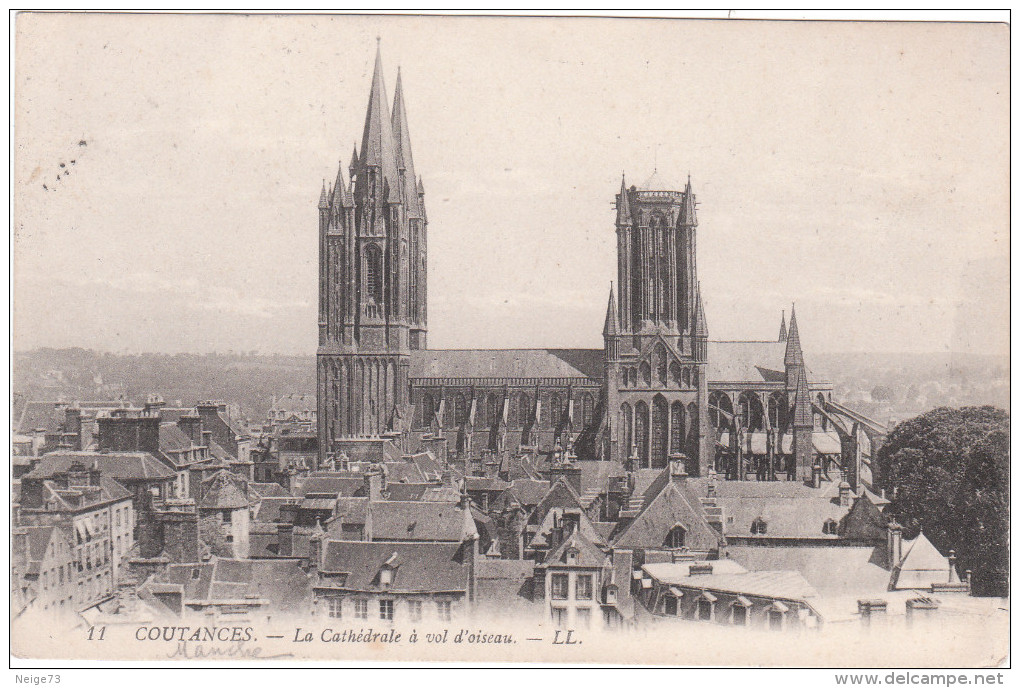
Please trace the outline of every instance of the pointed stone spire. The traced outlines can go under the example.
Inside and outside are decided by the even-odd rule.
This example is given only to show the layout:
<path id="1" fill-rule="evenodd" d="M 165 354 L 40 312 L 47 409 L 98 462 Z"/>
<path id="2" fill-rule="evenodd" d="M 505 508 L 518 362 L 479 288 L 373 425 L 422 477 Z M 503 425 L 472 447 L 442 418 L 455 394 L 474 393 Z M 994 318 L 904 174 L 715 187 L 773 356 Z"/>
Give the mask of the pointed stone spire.
<path id="1" fill-rule="evenodd" d="M 389 180 L 391 185 L 396 183 L 397 178 L 396 159 L 396 146 L 393 134 L 389 107 L 384 84 L 380 45 L 377 52 L 370 95 L 367 109 L 360 157 L 358 161 L 360 169 L 375 167 L 381 171 L 380 188 L 385 180 Z"/>
<path id="2" fill-rule="evenodd" d="M 338 161 L 338 169 L 336 181 L 333 187 L 332 193 L 331 208 L 338 209 L 344 206 L 344 200 L 347 195 L 347 190 L 342 173 L 343 170 L 342 161 Z"/>
<path id="3" fill-rule="evenodd" d="M 697 225 L 695 198 L 692 189 L 690 176 L 688 175 L 687 183 L 685 188 L 683 205 L 681 209 L 680 222 L 681 226 L 693 227 Z"/>
<path id="4" fill-rule="evenodd" d="M 358 162 L 357 146 L 356 141 L 353 146 L 352 156 L 351 157 L 349 167 L 349 175 L 352 179 L 356 173 Z"/>
<path id="5" fill-rule="evenodd" d="M 419 175 L 417 183 L 417 193 L 422 196 L 425 192 L 423 184 L 422 177 Z"/>
<path id="6" fill-rule="evenodd" d="M 804 366 L 804 360 L 794 306 L 791 312 L 791 316 L 790 325 L 787 338 L 787 345 L 784 360 L 785 365 L 787 368 Z"/>
<path id="7" fill-rule="evenodd" d="M 793 413 L 793 428 L 813 428 L 813 415 L 811 405 L 811 400 L 806 373 L 803 367 L 799 367 L 797 371 L 796 389 Z"/>
<path id="8" fill-rule="evenodd" d="M 604 337 L 614 336 L 618 334 L 619 330 L 619 326 L 615 293 L 613 287 L 611 286 L 605 322 L 603 332 Z"/>
<path id="9" fill-rule="evenodd" d="M 416 182 L 416 178 L 412 155 L 406 110 L 405 99 L 403 95 L 401 71 L 398 66 L 398 72 L 391 123 L 396 146 L 396 163 L 398 170 L 404 171 L 404 193 L 407 210 L 409 217 L 416 217 L 420 216 Z"/>
<path id="10" fill-rule="evenodd" d="M 629 206 L 629 200 L 624 176 L 621 181 L 621 187 L 617 202 L 617 226 L 628 226 L 632 224 L 632 219 Z"/>
<path id="11" fill-rule="evenodd" d="M 700 289 L 700 281 L 697 286 L 696 303 L 696 313 L 694 329 L 693 333 L 695 337 L 708 337 L 707 318 L 706 320 Z"/>
<path id="12" fill-rule="evenodd" d="M 325 179 L 323 179 L 322 186 L 318 207 L 321 210 L 328 209 L 329 206 L 327 194 L 326 183 Z"/>
<path id="13" fill-rule="evenodd" d="M 785 318 L 785 310 L 782 311 L 781 328 L 780 326 L 778 341 L 783 342 L 787 341 L 787 328 Z"/>

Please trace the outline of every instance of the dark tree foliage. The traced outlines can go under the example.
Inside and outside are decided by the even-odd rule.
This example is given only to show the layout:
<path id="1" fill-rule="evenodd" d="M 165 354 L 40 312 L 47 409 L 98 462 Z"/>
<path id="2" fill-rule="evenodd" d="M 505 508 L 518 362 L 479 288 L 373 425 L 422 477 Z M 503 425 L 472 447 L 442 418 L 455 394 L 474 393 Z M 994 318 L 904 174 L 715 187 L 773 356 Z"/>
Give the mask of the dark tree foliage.
<path id="1" fill-rule="evenodd" d="M 913 538 L 920 529 L 943 554 L 955 549 L 960 571 L 972 570 L 974 594 L 1008 596 L 1009 548 L 1009 413 L 991 406 L 956 408 L 938 408 L 900 424 L 892 431 L 878 453 L 878 462 L 893 497 L 889 510 L 905 527 L 905 536 Z"/>

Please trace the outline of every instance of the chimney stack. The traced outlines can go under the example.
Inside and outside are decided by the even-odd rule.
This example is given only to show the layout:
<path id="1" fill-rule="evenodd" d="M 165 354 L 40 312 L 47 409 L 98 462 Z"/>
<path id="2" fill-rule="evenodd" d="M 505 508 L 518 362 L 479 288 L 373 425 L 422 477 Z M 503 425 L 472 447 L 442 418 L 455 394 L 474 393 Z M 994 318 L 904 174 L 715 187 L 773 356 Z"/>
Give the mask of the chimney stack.
<path id="1" fill-rule="evenodd" d="M 843 480 L 839 485 L 839 502 L 841 507 L 849 507 L 851 503 L 852 493 L 850 484 Z"/>
<path id="2" fill-rule="evenodd" d="M 817 488 L 821 488 L 822 476 L 822 468 L 820 463 L 817 460 L 812 467 L 812 487 Z"/>
<path id="3" fill-rule="evenodd" d="M 887 527 L 887 552 L 890 569 L 894 568 L 899 565 L 902 558 L 902 528 L 895 520 L 891 520 Z"/>

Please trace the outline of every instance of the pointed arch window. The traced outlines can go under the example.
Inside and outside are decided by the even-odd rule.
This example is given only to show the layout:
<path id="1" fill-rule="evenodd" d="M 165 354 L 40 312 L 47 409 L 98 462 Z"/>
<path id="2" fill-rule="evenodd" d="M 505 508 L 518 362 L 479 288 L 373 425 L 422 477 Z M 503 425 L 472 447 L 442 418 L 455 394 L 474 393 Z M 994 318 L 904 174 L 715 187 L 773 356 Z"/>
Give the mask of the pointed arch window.
<path id="1" fill-rule="evenodd" d="M 371 244 L 366 248 L 366 288 L 368 295 L 378 303 L 383 302 L 383 277 L 382 254 L 378 246 Z"/>
<path id="2" fill-rule="evenodd" d="M 466 402 L 463 394 L 457 394 L 455 401 L 455 422 L 456 426 L 463 426 L 466 422 L 467 418 L 466 409 Z"/>
<path id="3" fill-rule="evenodd" d="M 648 361 L 642 361 L 640 365 L 640 375 L 642 381 L 645 386 L 651 386 L 651 367 Z"/>
<path id="4" fill-rule="evenodd" d="M 685 424 L 685 408 L 682 402 L 677 401 L 672 404 L 671 411 L 671 453 L 679 453 L 684 451 L 685 443 Z"/>
<path id="5" fill-rule="evenodd" d="M 421 412 L 420 427 L 425 428 L 429 428 L 435 415 L 435 406 L 433 397 L 430 394 L 426 393 L 422 396 L 421 403 Z"/>
<path id="6" fill-rule="evenodd" d="M 593 418 L 594 401 L 591 393 L 585 393 L 582 400 L 582 410 L 583 426 L 588 427 L 592 424 Z"/>
<path id="7" fill-rule="evenodd" d="M 662 386 L 666 386 L 668 383 L 667 372 L 667 358 L 666 353 L 661 345 L 655 349 L 654 359 L 658 381 Z"/>
<path id="8" fill-rule="evenodd" d="M 528 394 L 522 393 L 519 398 L 519 413 L 518 417 L 521 427 L 526 427 L 531 422 L 532 416 L 531 401 Z"/>
<path id="9" fill-rule="evenodd" d="M 560 396 L 554 393 L 550 399 L 549 411 L 550 410 L 548 422 L 549 422 L 549 428 L 556 429 L 559 425 L 562 413 L 562 404 Z"/>

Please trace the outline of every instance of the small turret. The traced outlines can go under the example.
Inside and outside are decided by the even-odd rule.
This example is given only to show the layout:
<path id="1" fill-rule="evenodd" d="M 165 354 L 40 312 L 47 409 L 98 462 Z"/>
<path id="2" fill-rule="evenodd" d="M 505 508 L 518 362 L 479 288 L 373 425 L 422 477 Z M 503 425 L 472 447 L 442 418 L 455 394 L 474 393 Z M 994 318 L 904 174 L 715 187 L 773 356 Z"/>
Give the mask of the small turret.
<path id="1" fill-rule="evenodd" d="M 619 332 L 619 324 L 617 311 L 617 307 L 614 289 L 611 285 L 607 310 L 603 333 L 604 337 L 616 336 Z"/>
<path id="2" fill-rule="evenodd" d="M 787 345 L 784 360 L 785 366 L 788 368 L 800 366 L 804 366 L 804 359 L 799 335 L 799 331 L 796 316 L 795 305 L 791 312 L 791 318 L 789 330 L 787 338 Z"/>
<path id="3" fill-rule="evenodd" d="M 322 188 L 318 205 L 319 210 L 324 210 L 328 209 L 329 205 L 327 194 L 326 183 L 325 179 L 323 179 Z"/>
<path id="4" fill-rule="evenodd" d="M 686 227 L 693 227 L 697 225 L 695 197 L 693 193 L 690 176 L 688 178 L 684 193 L 684 200 L 680 215 L 680 225 Z"/>
<path id="5" fill-rule="evenodd" d="M 630 207 L 627 188 L 626 189 L 625 177 L 622 177 L 620 193 L 617 198 L 617 218 L 616 222 L 617 226 L 629 226 L 633 223 L 630 211 Z"/>

